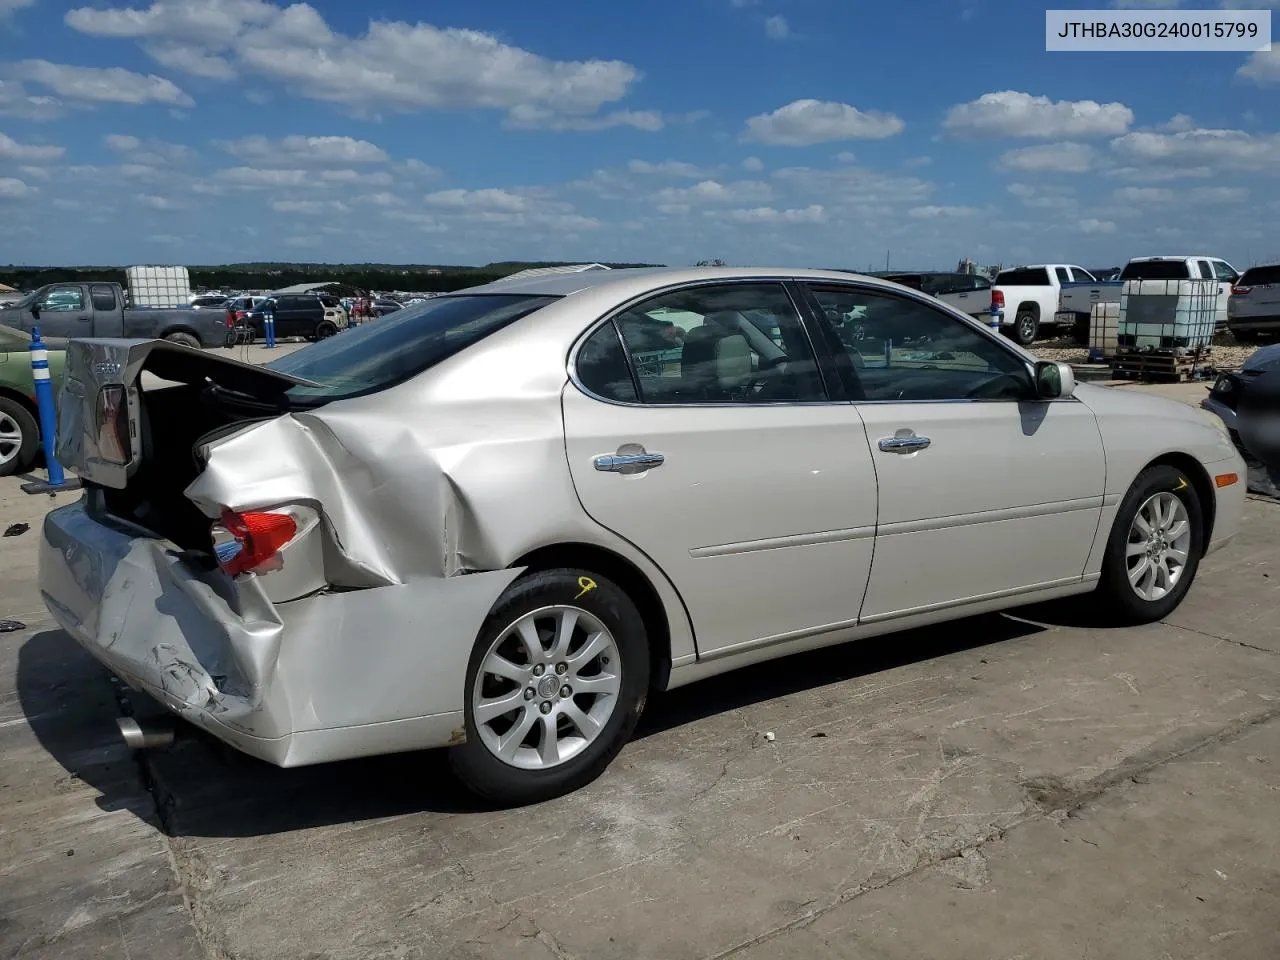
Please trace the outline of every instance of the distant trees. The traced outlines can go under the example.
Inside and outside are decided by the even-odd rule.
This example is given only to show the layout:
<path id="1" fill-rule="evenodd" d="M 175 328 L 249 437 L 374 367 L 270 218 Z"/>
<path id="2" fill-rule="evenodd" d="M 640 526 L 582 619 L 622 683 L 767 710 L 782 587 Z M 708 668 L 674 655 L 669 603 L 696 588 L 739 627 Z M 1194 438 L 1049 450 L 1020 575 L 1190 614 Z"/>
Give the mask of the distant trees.
<path id="1" fill-rule="evenodd" d="M 713 259 L 711 260 L 701 260 L 696 262 L 695 266 L 700 267 L 722 267 L 727 266 L 726 260 L 718 259 Z"/>

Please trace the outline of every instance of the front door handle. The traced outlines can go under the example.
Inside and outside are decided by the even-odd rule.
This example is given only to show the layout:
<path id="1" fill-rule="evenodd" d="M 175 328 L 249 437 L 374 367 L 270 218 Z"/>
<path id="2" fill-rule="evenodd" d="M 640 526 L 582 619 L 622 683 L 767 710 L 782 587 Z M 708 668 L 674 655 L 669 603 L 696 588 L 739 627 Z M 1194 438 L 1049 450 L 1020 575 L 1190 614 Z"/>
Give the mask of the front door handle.
<path id="1" fill-rule="evenodd" d="M 597 471 L 627 475 L 637 474 L 661 466 L 665 461 L 664 454 L 645 451 L 641 445 L 629 444 L 620 448 L 616 454 L 594 457 L 593 464 Z"/>
<path id="2" fill-rule="evenodd" d="M 878 441 L 880 451 L 904 454 L 913 453 L 927 448 L 932 444 L 929 438 L 913 435 L 882 438 Z"/>

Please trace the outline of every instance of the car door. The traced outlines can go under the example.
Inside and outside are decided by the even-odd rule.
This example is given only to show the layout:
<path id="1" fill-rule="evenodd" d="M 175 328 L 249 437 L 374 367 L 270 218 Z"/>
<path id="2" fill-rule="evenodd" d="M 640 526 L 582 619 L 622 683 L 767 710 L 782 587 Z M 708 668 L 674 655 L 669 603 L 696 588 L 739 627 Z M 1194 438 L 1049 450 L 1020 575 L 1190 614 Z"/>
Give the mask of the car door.
<path id="1" fill-rule="evenodd" d="M 863 340 L 844 343 L 852 361 L 847 371 L 874 458 L 879 494 L 875 554 L 860 621 L 873 622 L 1078 582 L 1083 575 L 1101 515 L 1105 476 L 1103 447 L 1094 414 L 1077 400 L 1034 401 L 1030 362 L 987 329 L 920 300 L 865 286 L 813 283 L 808 288 L 821 314 L 861 309 Z"/>
<path id="2" fill-rule="evenodd" d="M 60 284 L 49 289 L 38 303 L 39 315 L 34 322 L 44 338 L 71 338 L 92 336 L 92 311 L 86 299 L 83 286 L 79 284 Z"/>
<path id="3" fill-rule="evenodd" d="M 829 402 L 805 324 L 784 282 L 763 280 L 695 285 L 656 295 L 612 317 L 582 341 L 571 360 L 572 379 L 562 395 L 568 465 L 582 506 L 594 520 L 642 550 L 663 570 L 680 594 L 693 624 L 700 658 L 835 633 L 855 625 L 870 569 L 876 512 L 875 477 L 865 432 L 855 409 L 846 402 Z"/>

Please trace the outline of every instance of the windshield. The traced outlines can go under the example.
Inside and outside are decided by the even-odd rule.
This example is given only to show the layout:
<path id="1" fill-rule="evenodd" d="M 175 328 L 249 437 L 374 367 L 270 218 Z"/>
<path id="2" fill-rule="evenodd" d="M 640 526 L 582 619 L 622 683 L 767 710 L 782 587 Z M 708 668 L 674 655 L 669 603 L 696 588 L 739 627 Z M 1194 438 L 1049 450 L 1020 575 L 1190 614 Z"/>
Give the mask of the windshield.
<path id="1" fill-rule="evenodd" d="M 321 341 L 266 365 L 272 369 L 325 385 L 321 388 L 294 386 L 287 394 L 294 404 L 305 406 L 373 393 L 395 385 L 414 376 L 474 344 L 507 325 L 559 299 L 555 297 L 522 295 L 462 295 L 431 299 Z"/>

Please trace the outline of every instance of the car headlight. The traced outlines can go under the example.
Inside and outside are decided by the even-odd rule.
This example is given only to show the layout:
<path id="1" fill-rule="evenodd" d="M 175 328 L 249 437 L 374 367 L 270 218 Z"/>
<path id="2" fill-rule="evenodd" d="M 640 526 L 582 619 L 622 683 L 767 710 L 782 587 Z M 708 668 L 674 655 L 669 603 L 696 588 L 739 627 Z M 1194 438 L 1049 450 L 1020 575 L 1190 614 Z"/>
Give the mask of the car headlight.
<path id="1" fill-rule="evenodd" d="M 1217 379 L 1212 389 L 1213 393 L 1228 394 L 1234 390 L 1234 384 L 1230 378 L 1224 376 Z"/>

